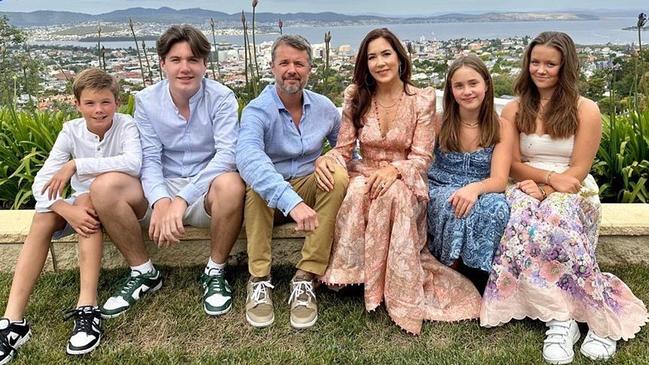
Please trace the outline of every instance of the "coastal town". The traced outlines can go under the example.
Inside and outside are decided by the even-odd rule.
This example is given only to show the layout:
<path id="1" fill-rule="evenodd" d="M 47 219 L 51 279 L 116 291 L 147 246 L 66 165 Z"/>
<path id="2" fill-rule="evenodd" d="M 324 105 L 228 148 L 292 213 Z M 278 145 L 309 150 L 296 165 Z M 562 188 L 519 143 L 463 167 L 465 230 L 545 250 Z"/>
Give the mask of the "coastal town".
<path id="1" fill-rule="evenodd" d="M 137 31 L 129 29 L 129 24 L 107 23 L 83 23 L 72 26 L 24 27 L 28 40 L 26 48 L 17 48 L 9 51 L 28 55 L 30 59 L 41 62 L 39 95 L 16 94 L 17 104 L 22 105 L 38 100 L 37 104 L 40 109 L 46 109 L 61 103 L 71 103 L 72 99 L 66 90 L 77 72 L 89 67 L 103 68 L 120 79 L 124 93 L 133 93 L 163 78 L 155 49 L 155 39 L 166 25 L 155 23 L 137 23 Z M 422 36 L 417 39 L 407 39 L 403 40 L 413 62 L 412 80 L 420 86 L 442 87 L 448 65 L 460 54 L 475 53 L 486 63 L 494 79 L 496 97 L 507 98 L 512 95 L 511 84 L 520 70 L 520 57 L 530 38 L 526 36 L 497 39 L 466 39 L 438 40 L 433 37 Z M 246 48 L 239 44 L 218 42 L 213 45 L 213 51 L 208 70 L 208 77 L 215 78 L 237 91 L 246 85 Z M 357 45 L 341 44 L 331 47 L 327 56 L 327 43 L 312 43 L 316 73 L 327 64 L 337 83 L 345 86 L 351 79 Z M 598 70 L 610 68 L 614 59 L 627 58 L 634 53 L 634 45 L 579 45 L 578 50 L 582 64 L 582 76 L 586 81 Z M 263 85 L 273 81 L 269 66 L 272 41 L 263 41 L 249 46 L 255 50 L 247 55 L 256 55 L 256 60 L 248 60 L 248 64 L 259 68 L 258 82 Z M 243 36 L 242 28 L 230 27 L 210 29 L 209 24 L 203 26 L 202 30 L 210 40 L 215 36 Z M 258 32 L 267 34 L 280 33 L 265 24 Z M 334 87 L 329 91 L 343 89 Z M 72 42 L 76 45 L 63 45 Z M 318 82 L 317 76 L 312 82 Z"/>

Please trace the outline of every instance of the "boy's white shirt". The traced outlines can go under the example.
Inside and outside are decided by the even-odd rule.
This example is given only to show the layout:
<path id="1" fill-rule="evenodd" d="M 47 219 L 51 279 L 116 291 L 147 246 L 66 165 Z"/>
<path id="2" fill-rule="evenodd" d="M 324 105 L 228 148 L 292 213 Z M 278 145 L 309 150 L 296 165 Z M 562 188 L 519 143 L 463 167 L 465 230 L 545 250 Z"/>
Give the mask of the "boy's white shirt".
<path id="1" fill-rule="evenodd" d="M 142 160 L 141 144 L 137 127 L 131 116 L 119 113 L 115 113 L 112 126 L 105 134 L 103 140 L 100 141 L 98 136 L 88 130 L 84 117 L 68 121 L 64 124 L 48 157 L 43 166 L 36 175 L 32 188 L 32 192 L 36 202 L 35 208 L 37 212 L 49 212 L 51 205 L 62 199 L 59 195 L 55 199 L 49 200 L 47 192 L 41 193 L 44 185 L 71 159 L 75 159 L 76 171 L 71 178 L 72 197 L 76 197 L 89 191 L 92 182 L 96 176 L 108 172 L 121 172 L 132 176 L 139 177 Z"/>

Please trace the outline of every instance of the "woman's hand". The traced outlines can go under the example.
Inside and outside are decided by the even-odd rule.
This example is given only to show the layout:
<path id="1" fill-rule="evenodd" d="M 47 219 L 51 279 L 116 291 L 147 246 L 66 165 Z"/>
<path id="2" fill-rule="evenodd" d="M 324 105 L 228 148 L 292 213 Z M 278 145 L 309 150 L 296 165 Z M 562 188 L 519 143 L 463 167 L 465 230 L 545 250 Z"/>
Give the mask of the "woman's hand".
<path id="1" fill-rule="evenodd" d="M 537 183 L 532 180 L 523 180 L 525 181 L 518 182 L 515 186 L 528 195 L 540 201 L 541 201 L 545 198 L 544 195 L 541 191 L 541 187 L 538 186 Z"/>
<path id="2" fill-rule="evenodd" d="M 367 192 L 369 192 L 371 199 L 375 199 L 387 191 L 397 178 L 399 173 L 397 169 L 391 165 L 387 166 L 377 170 L 370 175 L 366 183 L 367 188 Z"/>
<path id="3" fill-rule="evenodd" d="M 315 175 L 317 186 L 322 190 L 327 192 L 331 191 L 334 187 L 334 178 L 332 174 L 335 170 L 336 162 L 329 156 L 324 155 L 317 158 L 315 162 Z"/>
<path id="4" fill-rule="evenodd" d="M 454 209 L 456 218 L 465 218 L 470 212 L 475 203 L 482 192 L 482 188 L 479 183 L 471 183 L 457 190 L 451 194 L 447 201 L 450 202 Z"/>
<path id="5" fill-rule="evenodd" d="M 580 181 L 576 178 L 572 176 L 560 173 L 553 173 L 548 180 L 547 183 L 553 187 L 557 192 L 568 193 L 578 193 L 582 186 Z"/>

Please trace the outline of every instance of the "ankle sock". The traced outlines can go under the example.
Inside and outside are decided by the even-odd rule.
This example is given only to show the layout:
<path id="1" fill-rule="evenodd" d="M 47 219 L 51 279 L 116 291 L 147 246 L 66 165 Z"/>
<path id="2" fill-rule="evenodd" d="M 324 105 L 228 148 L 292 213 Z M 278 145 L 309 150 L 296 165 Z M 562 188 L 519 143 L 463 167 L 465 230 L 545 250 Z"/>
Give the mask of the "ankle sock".
<path id="1" fill-rule="evenodd" d="M 140 265 L 135 266 L 131 266 L 131 276 L 135 276 L 139 275 L 134 271 L 137 271 L 142 274 L 151 273 L 155 273 L 155 268 L 153 265 L 151 260 L 149 259 L 148 261 Z"/>
<path id="2" fill-rule="evenodd" d="M 205 274 L 209 274 L 209 271 L 212 269 L 223 270 L 225 269 L 225 263 L 220 263 L 222 264 L 217 263 L 210 257 L 206 266 L 204 270 Z"/>

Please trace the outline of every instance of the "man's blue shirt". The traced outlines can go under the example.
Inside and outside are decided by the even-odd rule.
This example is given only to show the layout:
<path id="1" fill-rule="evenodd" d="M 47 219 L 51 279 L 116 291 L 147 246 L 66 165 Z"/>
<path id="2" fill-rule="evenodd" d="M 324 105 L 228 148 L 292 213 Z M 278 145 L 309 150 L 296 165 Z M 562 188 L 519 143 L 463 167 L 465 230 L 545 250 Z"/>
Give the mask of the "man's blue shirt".
<path id="1" fill-rule="evenodd" d="M 244 181 L 267 202 L 269 207 L 280 209 L 285 216 L 303 199 L 292 189 L 288 180 L 313 174 L 315 160 L 321 155 L 324 138 L 328 140 L 331 146 L 335 146 L 341 119 L 340 114 L 335 106 L 327 97 L 307 90 L 303 91 L 302 117 L 298 129 L 279 97 L 275 85 L 268 85 L 258 97 L 251 101 L 243 111 L 241 119 L 241 126 L 236 151 L 236 160 L 238 169 Z"/>

